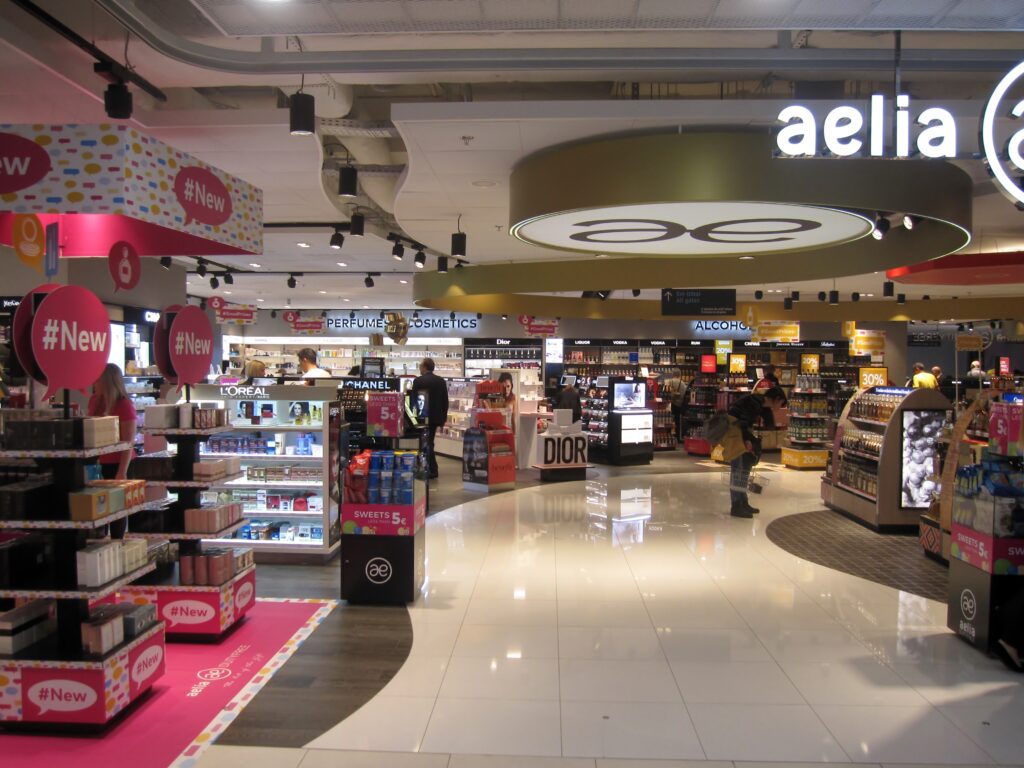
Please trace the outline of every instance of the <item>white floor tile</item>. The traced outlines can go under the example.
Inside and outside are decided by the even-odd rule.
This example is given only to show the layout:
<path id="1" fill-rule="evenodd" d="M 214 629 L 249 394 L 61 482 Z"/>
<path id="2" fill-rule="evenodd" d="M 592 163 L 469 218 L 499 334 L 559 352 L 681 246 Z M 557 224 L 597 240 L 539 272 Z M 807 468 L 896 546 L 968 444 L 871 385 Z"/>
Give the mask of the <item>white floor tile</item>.
<path id="1" fill-rule="evenodd" d="M 667 626 L 659 626 L 658 633 L 665 654 L 670 661 L 697 662 L 743 662 L 774 661 L 772 657 L 751 629 L 693 629 L 685 625 Z"/>
<path id="2" fill-rule="evenodd" d="M 448 768 L 595 768 L 595 760 L 586 758 L 548 757 L 526 757 L 487 755 L 469 755 L 453 754 Z"/>
<path id="3" fill-rule="evenodd" d="M 593 627 L 562 627 L 558 633 L 558 651 L 561 658 L 652 661 L 664 661 L 665 657 L 660 644 L 658 634 L 653 628 Z"/>
<path id="4" fill-rule="evenodd" d="M 561 695 L 563 701 L 681 702 L 681 698 L 667 662 L 562 659 L 560 663 Z"/>
<path id="5" fill-rule="evenodd" d="M 891 669 L 872 658 L 804 663 L 782 662 L 782 669 L 811 706 L 825 704 L 900 706 L 919 706 L 927 703 L 924 698 Z"/>
<path id="6" fill-rule="evenodd" d="M 701 742 L 709 759 L 817 762 L 848 762 L 849 758 L 808 705 L 691 704 L 688 708 Z"/>
<path id="7" fill-rule="evenodd" d="M 208 748 L 197 763 L 195 768 L 298 768 L 306 752 L 302 749 L 296 749 L 238 746 L 220 746 L 215 744 Z"/>
<path id="8" fill-rule="evenodd" d="M 559 705 L 557 701 L 535 701 L 460 699 L 438 699 L 421 745 L 423 751 L 476 754 L 540 756 L 561 756 L 561 747 Z"/>
<path id="9" fill-rule="evenodd" d="M 892 668 L 930 702 L 937 705 L 974 705 L 1003 704 L 1024 711 L 1024 681 L 1020 675 L 1011 672 L 1001 665 L 982 668 L 948 665 L 893 664 Z"/>
<path id="10" fill-rule="evenodd" d="M 986 753 L 1000 763 L 1006 765 L 1017 765 L 1024 764 L 1024 727 L 1022 727 L 1022 712 L 1019 707 L 990 703 L 984 706 L 968 705 L 955 705 L 939 707 L 940 712 L 977 743 L 983 746 Z"/>
<path id="11" fill-rule="evenodd" d="M 992 761 L 968 736 L 956 728 L 933 707 L 927 705 L 915 707 L 878 707 L 818 706 L 816 711 L 840 743 L 855 761 L 901 763 L 905 762 L 951 764 L 984 764 Z"/>
<path id="12" fill-rule="evenodd" d="M 651 618 L 643 602 L 639 598 L 625 601 L 616 601 L 600 600 L 581 602 L 566 600 L 560 600 L 557 607 L 558 623 L 560 627 L 582 626 L 587 627 L 652 627 Z"/>
<path id="13" fill-rule="evenodd" d="M 409 657 L 393 678 L 381 691 L 379 695 L 409 697 L 436 697 L 440 688 L 450 657 L 446 656 L 438 657 L 433 657 L 422 655 L 415 655 Z"/>
<path id="14" fill-rule="evenodd" d="M 558 658 L 558 630 L 553 626 L 530 626 L 467 624 L 462 627 L 453 651 L 453 656 L 468 658 L 524 658 Z"/>
<path id="15" fill-rule="evenodd" d="M 446 754 L 403 753 L 399 752 L 367 752 L 324 750 L 308 750 L 299 768 L 337 768 L 342 765 L 346 768 L 448 768 L 450 756 Z"/>
<path id="16" fill-rule="evenodd" d="M 339 724 L 308 744 L 306 748 L 317 749 L 387 751 L 420 751 L 421 741 L 436 700 L 433 696 L 420 698 L 383 696 L 378 695 Z"/>
<path id="17" fill-rule="evenodd" d="M 470 602 L 465 618 L 465 624 L 540 626 L 555 626 L 557 622 L 557 605 L 554 600 L 510 599 L 475 599 Z"/>
<path id="18" fill-rule="evenodd" d="M 619 759 L 615 758 L 609 759 L 600 759 L 596 759 L 596 768 L 734 768 L 734 764 L 730 761 L 711 761 L 677 760 Z M 800 768 L 808 768 L 804 766 Z"/>
<path id="19" fill-rule="evenodd" d="M 479 699 L 557 700 L 559 696 L 558 659 L 501 658 L 452 658 L 440 690 L 440 698 Z"/>
<path id="20" fill-rule="evenodd" d="M 415 622 L 413 626 L 413 642 L 410 652 L 410 656 L 416 656 L 421 655 L 439 657 L 451 655 L 455 647 L 461 627 L 461 623 L 429 623 Z"/>
<path id="21" fill-rule="evenodd" d="M 697 703 L 782 704 L 806 704 L 805 700 L 783 671 L 774 661 L 762 662 L 683 662 L 675 661 L 670 664 L 686 705 Z"/>
<path id="22" fill-rule="evenodd" d="M 681 704 L 636 702 L 567 702 L 562 703 L 562 729 L 563 753 L 570 756 L 703 759 L 704 754 L 685 707 Z"/>
<path id="23" fill-rule="evenodd" d="M 873 658 L 871 651 L 844 629 L 837 627 L 833 629 L 755 629 L 758 638 L 773 657 L 780 662 L 804 662 L 831 661 L 848 659 Z"/>

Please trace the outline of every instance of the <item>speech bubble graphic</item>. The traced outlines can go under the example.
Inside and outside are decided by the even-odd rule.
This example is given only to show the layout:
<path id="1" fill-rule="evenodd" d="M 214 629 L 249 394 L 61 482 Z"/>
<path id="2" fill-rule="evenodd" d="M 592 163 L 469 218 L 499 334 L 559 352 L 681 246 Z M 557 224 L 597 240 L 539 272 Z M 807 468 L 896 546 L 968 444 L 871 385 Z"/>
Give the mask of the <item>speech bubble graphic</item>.
<path id="1" fill-rule="evenodd" d="M 31 334 L 33 355 L 46 379 L 47 389 L 44 399 L 50 397 L 60 389 L 86 390 L 96 381 L 107 363 L 110 343 L 110 320 L 102 303 L 93 293 L 79 286 L 61 286 L 47 295 L 40 304 L 33 318 Z"/>
<path id="2" fill-rule="evenodd" d="M 177 313 L 181 311 L 182 306 L 175 304 L 167 306 L 162 312 L 159 320 L 154 327 L 154 336 L 153 343 L 154 359 L 159 371 L 169 383 L 176 383 L 176 374 L 170 361 L 169 348 L 169 333 L 172 322 Z"/>
<path id="3" fill-rule="evenodd" d="M 289 310 L 283 313 L 282 317 L 286 323 L 293 324 L 300 319 L 300 314 L 292 310 Z"/>
<path id="4" fill-rule="evenodd" d="M 131 679 L 135 685 L 140 685 L 156 673 L 161 668 L 164 656 L 164 650 L 162 645 L 156 644 L 148 647 L 138 655 L 131 667 Z"/>
<path id="5" fill-rule="evenodd" d="M 52 163 L 49 154 L 44 148 L 32 140 L 12 133 L 0 132 L 0 194 L 15 192 L 33 186 L 44 178 L 51 171 Z"/>
<path id="6" fill-rule="evenodd" d="M 164 619 L 170 622 L 172 627 L 182 624 L 187 625 L 195 625 L 202 624 L 211 620 L 215 617 L 216 611 L 214 607 L 201 601 L 189 599 L 183 599 L 170 602 L 164 605 L 162 611 Z"/>
<path id="7" fill-rule="evenodd" d="M 218 296 L 213 296 L 208 299 L 207 304 L 209 308 L 215 311 L 219 311 L 224 307 L 226 302 L 222 297 Z"/>
<path id="8" fill-rule="evenodd" d="M 230 193 L 220 179 L 207 169 L 199 166 L 189 166 L 181 169 L 176 175 L 174 185 L 175 194 L 186 215 L 186 224 L 194 221 L 217 226 L 227 221 L 232 213 L 232 203 Z"/>
<path id="9" fill-rule="evenodd" d="M 33 214 L 16 214 L 13 219 L 12 232 L 12 243 L 17 256 L 22 263 L 41 274 L 43 270 L 46 244 L 46 235 L 45 228 L 39 218 Z"/>
<path id="10" fill-rule="evenodd" d="M 16 309 L 12 323 L 12 340 L 15 353 L 19 362 L 28 375 L 35 380 L 42 383 L 46 383 L 46 377 L 40 369 L 32 351 L 31 335 L 32 323 L 36 304 L 44 296 L 60 287 L 60 284 L 44 284 L 33 289 L 24 296 Z"/>
<path id="11" fill-rule="evenodd" d="M 67 712 L 75 712 L 87 709 L 94 705 L 97 700 L 97 693 L 91 686 L 75 680 L 63 679 L 50 679 L 32 685 L 28 690 L 28 698 L 39 710 L 40 715 L 50 711 Z"/>
<path id="12" fill-rule="evenodd" d="M 119 290 L 132 290 L 138 283 L 141 276 L 141 265 L 139 255 L 134 246 L 126 241 L 117 241 L 110 249 L 108 253 L 108 268 L 115 287 L 115 292 Z"/>
<path id="13" fill-rule="evenodd" d="M 168 348 L 169 362 L 176 375 L 179 388 L 187 384 L 193 384 L 204 380 L 209 370 L 213 355 L 213 332 L 212 327 L 205 313 L 194 305 L 188 305 L 177 312 L 171 324 L 168 336 Z"/>
<path id="14" fill-rule="evenodd" d="M 235 596 L 235 605 L 236 609 L 240 610 L 250 603 L 254 594 L 254 589 L 253 584 L 247 581 L 238 586 Z"/>

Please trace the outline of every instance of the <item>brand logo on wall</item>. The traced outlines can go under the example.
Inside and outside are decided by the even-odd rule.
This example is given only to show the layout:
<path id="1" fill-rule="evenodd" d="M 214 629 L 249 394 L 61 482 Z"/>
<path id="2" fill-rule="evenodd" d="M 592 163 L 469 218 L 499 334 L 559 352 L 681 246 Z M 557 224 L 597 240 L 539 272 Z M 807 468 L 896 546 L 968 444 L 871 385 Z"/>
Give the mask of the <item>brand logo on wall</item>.
<path id="1" fill-rule="evenodd" d="M 946 108 L 931 106 L 914 115 L 909 95 L 901 94 L 896 97 L 894 114 L 884 95 L 871 95 L 867 116 L 858 106 L 841 105 L 829 111 L 821 121 L 820 136 L 817 118 L 807 106 L 788 105 L 779 112 L 778 120 L 786 125 L 777 134 L 776 144 L 779 152 L 786 157 L 851 156 L 910 158 L 913 153 L 923 158 L 948 159 L 957 157 L 958 127 L 954 116 Z M 1000 133 L 997 118 L 1006 117 L 1018 120 L 1024 116 L 1024 61 L 1007 73 L 994 88 L 984 108 L 979 135 L 979 144 L 989 170 L 1002 192 L 1015 202 L 1024 204 L 1024 188 L 1019 180 L 1024 168 L 1024 129 Z M 895 119 L 894 131 L 885 123 Z"/>
<path id="2" fill-rule="evenodd" d="M 515 236 L 529 243 L 563 249 L 611 254 L 723 256 L 746 253 L 763 253 L 822 247 L 850 241 L 868 235 L 872 226 L 868 219 L 856 213 L 814 206 L 757 202 L 721 201 L 717 202 L 685 202 L 612 206 L 579 211 L 559 212 L 520 222 L 511 229 Z"/>
<path id="3" fill-rule="evenodd" d="M 453 319 L 450 313 L 432 310 L 420 310 L 412 317 L 408 318 L 408 336 L 419 336 L 443 335 L 447 332 L 473 332 L 479 329 L 480 323 L 475 314 L 465 313 L 456 313 Z M 381 318 L 379 310 L 357 310 L 355 311 L 330 311 L 325 322 L 325 329 L 328 334 L 337 335 L 350 335 L 354 332 L 369 333 L 378 332 L 383 333 L 387 332 L 388 314 L 401 314 L 396 311 L 385 311 L 385 316 Z"/>

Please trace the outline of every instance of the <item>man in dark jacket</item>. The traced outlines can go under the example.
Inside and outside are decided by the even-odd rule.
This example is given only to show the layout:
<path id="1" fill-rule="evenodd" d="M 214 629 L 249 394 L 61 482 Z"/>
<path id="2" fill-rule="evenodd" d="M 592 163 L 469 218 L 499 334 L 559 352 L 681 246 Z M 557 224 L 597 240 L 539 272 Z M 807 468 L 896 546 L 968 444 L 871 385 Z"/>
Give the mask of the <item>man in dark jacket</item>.
<path id="1" fill-rule="evenodd" d="M 731 503 L 730 514 L 736 517 L 749 518 L 760 511 L 749 504 L 747 492 L 750 471 L 760 457 L 760 439 L 753 433 L 753 427 L 764 418 L 771 413 L 771 407 L 784 405 L 786 400 L 785 393 L 777 386 L 769 389 L 745 395 L 737 399 L 728 410 L 729 416 L 735 418 L 741 433 L 746 451 L 730 462 L 730 497 Z"/>
<path id="2" fill-rule="evenodd" d="M 429 357 L 422 360 L 420 366 L 421 375 L 413 381 L 412 388 L 413 392 L 424 391 L 427 395 L 428 421 L 424 444 L 428 469 L 428 478 L 438 478 L 438 468 L 434 446 L 436 431 L 447 422 L 449 404 L 447 388 L 445 380 L 434 374 L 435 365 L 433 360 Z"/>
<path id="3" fill-rule="evenodd" d="M 581 420 L 582 412 L 580 395 L 578 390 L 573 383 L 567 383 L 566 385 L 558 395 L 554 408 L 559 409 L 571 410 L 573 415 L 573 423 L 577 422 Z"/>

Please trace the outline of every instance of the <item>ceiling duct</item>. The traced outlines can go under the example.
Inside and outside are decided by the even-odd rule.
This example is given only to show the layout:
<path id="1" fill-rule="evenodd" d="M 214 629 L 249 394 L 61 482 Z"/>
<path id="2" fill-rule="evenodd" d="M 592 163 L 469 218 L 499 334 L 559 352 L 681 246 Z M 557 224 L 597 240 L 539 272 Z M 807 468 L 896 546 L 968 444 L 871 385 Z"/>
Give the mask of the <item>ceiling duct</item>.
<path id="1" fill-rule="evenodd" d="M 385 121 L 363 121 L 348 119 L 321 119 L 320 124 L 320 130 L 321 134 L 342 138 L 356 137 L 361 138 L 396 138 L 400 135 L 392 123 Z"/>

